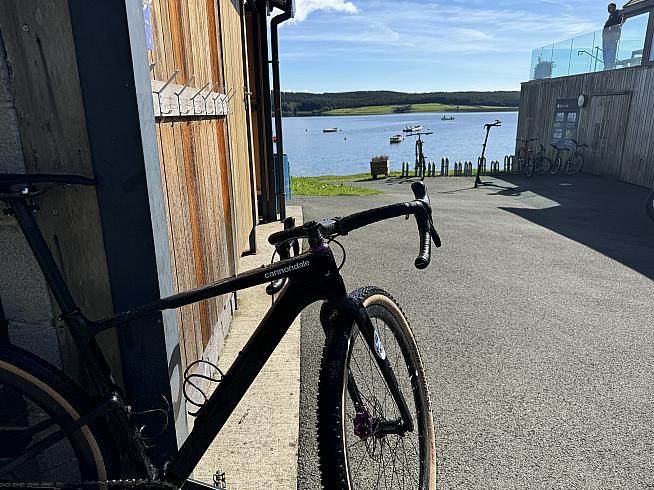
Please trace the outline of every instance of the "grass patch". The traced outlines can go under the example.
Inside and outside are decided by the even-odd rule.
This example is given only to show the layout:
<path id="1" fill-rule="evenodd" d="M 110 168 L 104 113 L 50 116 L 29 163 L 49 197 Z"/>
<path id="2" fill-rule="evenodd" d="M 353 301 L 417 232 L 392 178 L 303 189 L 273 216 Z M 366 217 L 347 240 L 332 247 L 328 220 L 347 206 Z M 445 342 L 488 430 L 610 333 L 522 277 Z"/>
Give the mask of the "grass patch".
<path id="1" fill-rule="evenodd" d="M 401 113 L 426 112 L 478 112 L 501 111 L 516 111 L 518 108 L 513 108 L 490 106 L 482 106 L 454 105 L 434 103 L 428 103 L 424 104 L 412 104 L 410 111 Z M 404 106 L 398 105 L 382 105 L 380 106 L 367 106 L 363 107 L 335 109 L 323 112 L 322 115 L 379 115 L 396 113 L 395 110 Z"/>
<path id="2" fill-rule="evenodd" d="M 291 177 L 291 186 L 293 196 L 364 196 L 382 194 L 377 190 L 349 185 L 355 180 L 363 180 L 356 177 L 370 178 L 370 174 L 359 174 L 351 176 L 329 176 L 307 177 Z"/>

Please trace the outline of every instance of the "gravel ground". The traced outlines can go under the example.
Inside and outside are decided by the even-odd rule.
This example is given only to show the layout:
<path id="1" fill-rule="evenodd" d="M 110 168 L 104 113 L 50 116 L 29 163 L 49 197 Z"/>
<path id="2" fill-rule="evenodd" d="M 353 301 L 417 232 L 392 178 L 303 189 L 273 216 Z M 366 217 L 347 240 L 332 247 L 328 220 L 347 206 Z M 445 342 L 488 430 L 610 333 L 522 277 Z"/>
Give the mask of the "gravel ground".
<path id="1" fill-rule="evenodd" d="M 416 333 L 429 379 L 437 431 L 439 488 L 501 489 L 580 488 L 587 489 L 654 488 L 654 226 L 643 213 L 647 189 L 587 176 L 504 180 L 495 179 L 495 185 L 471 190 L 471 178 L 427 179 L 443 247 L 434 253 L 431 267 L 421 272 L 412 267 L 418 245 L 414 222 L 399 219 L 371 226 L 342 239 L 348 253 L 343 275 L 350 290 L 363 285 L 379 285 L 399 299 Z M 324 336 L 318 321 L 318 305 L 314 305 L 302 316 L 299 489 L 319 488 L 315 441 L 315 405 L 317 377 Z M 409 183 L 394 180 L 361 184 L 384 189 L 385 195 L 366 197 L 302 198 L 291 202 L 303 205 L 305 220 L 337 215 L 412 198 Z"/>

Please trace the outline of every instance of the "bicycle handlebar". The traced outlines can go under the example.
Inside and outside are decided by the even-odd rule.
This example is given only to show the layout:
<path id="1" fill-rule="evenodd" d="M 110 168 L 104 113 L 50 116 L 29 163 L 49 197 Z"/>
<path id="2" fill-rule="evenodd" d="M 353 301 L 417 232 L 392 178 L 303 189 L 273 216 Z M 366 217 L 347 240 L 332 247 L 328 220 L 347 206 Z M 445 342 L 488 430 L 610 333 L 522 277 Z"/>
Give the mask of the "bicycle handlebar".
<path id="1" fill-rule="evenodd" d="M 569 140 L 572 141 L 578 149 L 579 148 L 589 147 L 589 145 L 585 144 L 580 144 L 574 139 Z"/>
<path id="2" fill-rule="evenodd" d="M 320 233 L 327 237 L 346 235 L 350 232 L 377 222 L 396 217 L 414 215 L 416 219 L 420 237 L 419 252 L 413 264 L 420 269 L 424 269 L 429 265 L 431 256 L 431 241 L 433 240 L 436 247 L 441 247 L 441 240 L 433 225 L 430 200 L 423 182 L 414 182 L 411 187 L 416 199 L 412 201 L 389 205 L 360 212 L 340 218 L 329 219 L 316 222 L 309 222 L 302 226 L 274 233 L 267 239 L 271 244 L 277 246 L 292 239 L 308 238 L 311 230 L 318 226 Z"/>

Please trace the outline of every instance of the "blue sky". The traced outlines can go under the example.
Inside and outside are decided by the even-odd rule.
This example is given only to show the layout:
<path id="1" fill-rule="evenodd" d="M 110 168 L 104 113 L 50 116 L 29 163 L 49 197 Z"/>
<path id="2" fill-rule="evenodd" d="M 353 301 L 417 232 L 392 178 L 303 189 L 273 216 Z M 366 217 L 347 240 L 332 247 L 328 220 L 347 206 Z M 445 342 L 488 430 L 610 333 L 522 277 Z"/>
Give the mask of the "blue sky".
<path id="1" fill-rule="evenodd" d="M 296 0 L 296 18 L 280 27 L 281 73 L 283 90 L 314 92 L 387 89 L 413 92 L 467 90 L 518 90 L 520 82 L 529 77 L 531 49 L 600 28 L 608 16 L 605 1 L 571 0 L 454 0 L 447 2 L 420 0 Z"/>

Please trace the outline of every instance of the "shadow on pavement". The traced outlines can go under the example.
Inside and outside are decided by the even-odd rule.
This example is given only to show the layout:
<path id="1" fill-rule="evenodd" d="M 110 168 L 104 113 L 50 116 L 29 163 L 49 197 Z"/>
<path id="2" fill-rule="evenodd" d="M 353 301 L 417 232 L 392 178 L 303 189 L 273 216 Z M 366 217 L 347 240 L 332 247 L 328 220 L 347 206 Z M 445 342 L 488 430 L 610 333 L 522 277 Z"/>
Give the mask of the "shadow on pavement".
<path id="1" fill-rule="evenodd" d="M 525 203 L 530 207 L 499 207 L 505 210 L 585 245 L 629 267 L 654 280 L 654 226 L 644 211 L 644 203 L 651 190 L 646 188 L 588 175 L 579 175 L 571 177 L 536 177 L 529 179 L 514 177 L 502 178 L 514 186 L 491 194 L 507 196 Z M 562 252 L 553 250 L 553 254 Z"/>

